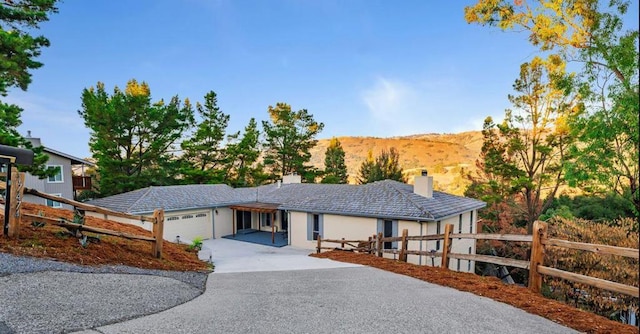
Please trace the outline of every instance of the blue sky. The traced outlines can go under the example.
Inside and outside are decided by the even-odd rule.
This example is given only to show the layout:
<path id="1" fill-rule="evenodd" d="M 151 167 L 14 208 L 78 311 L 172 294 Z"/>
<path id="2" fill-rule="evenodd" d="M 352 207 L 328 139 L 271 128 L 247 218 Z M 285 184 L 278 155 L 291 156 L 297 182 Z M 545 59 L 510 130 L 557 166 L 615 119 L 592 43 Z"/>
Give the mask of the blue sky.
<path id="1" fill-rule="evenodd" d="M 224 112 L 231 115 L 229 133 L 244 128 L 250 118 L 267 119 L 267 107 L 278 102 L 290 103 L 293 109 L 306 109 L 326 125 L 319 138 L 338 136 L 370 136 L 383 137 L 424 133 L 448 133 L 481 129 L 483 119 L 488 115 L 501 119 L 520 64 L 531 59 L 537 53 L 529 44 L 525 33 L 502 32 L 497 29 L 466 24 L 462 9 L 474 1 L 294 0 L 271 1 L 247 0 L 120 0 L 102 1 L 64 0 L 58 12 L 38 31 L 50 39 L 51 47 L 44 50 L 40 59 L 45 65 L 33 73 L 33 81 L 27 92 L 13 90 L 6 99 L 23 107 L 23 124 L 19 129 L 24 135 L 28 129 L 47 146 L 81 157 L 90 157 L 88 145 L 89 134 L 77 112 L 81 107 L 81 91 L 102 81 L 111 92 L 115 84 L 122 88 L 130 78 L 150 84 L 153 101 L 177 95 L 196 103 L 211 89 L 218 93 L 218 104 Z M 630 23 L 637 27 L 638 1 L 633 1 Z"/>

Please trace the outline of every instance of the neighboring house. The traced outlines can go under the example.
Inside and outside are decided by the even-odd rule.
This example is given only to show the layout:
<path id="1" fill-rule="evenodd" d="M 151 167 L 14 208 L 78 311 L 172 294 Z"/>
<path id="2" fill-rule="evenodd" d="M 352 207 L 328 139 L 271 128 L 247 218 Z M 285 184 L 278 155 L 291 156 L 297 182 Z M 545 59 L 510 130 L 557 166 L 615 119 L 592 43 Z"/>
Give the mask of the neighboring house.
<path id="1" fill-rule="evenodd" d="M 47 168 L 56 170 L 56 174 L 47 178 L 41 179 L 28 173 L 25 178 L 25 186 L 39 191 L 45 193 L 69 199 L 74 199 L 75 192 L 77 191 L 91 188 L 91 181 L 90 177 L 82 175 L 78 176 L 72 174 L 72 167 L 79 167 L 82 172 L 86 166 L 94 167 L 93 163 L 53 149 L 45 146 L 42 151 L 47 154 L 49 158 L 46 164 Z M 51 207 L 58 208 L 73 209 L 73 207 L 57 202 L 30 195 L 25 195 L 25 201 L 40 204 L 44 204 Z M 39 138 L 31 137 L 30 131 L 25 139 L 29 140 L 34 147 L 42 146 Z"/>
<path id="2" fill-rule="evenodd" d="M 485 206 L 484 202 L 432 190 L 433 178 L 425 175 L 416 177 L 414 186 L 390 180 L 385 180 L 363 185 L 311 184 L 300 183 L 300 175 L 287 175 L 282 182 L 251 188 L 232 188 L 226 185 L 192 185 L 151 187 L 91 201 L 92 204 L 127 213 L 150 216 L 155 208 L 165 209 L 164 239 L 175 242 L 177 235 L 183 240 L 191 240 L 195 237 L 214 238 L 254 230 L 286 232 L 289 245 L 312 250 L 316 245 L 317 237 L 336 239 L 342 238 L 364 240 L 380 231 L 385 236 L 398 236 L 404 228 L 411 236 L 444 233 L 445 224 L 455 225 L 454 233 L 476 233 L 477 210 Z M 442 251 L 442 241 L 410 241 L 409 249 Z M 475 241 L 468 239 L 460 239 L 453 243 L 452 252 L 475 254 Z M 474 271 L 474 261 L 454 260 L 450 263 L 451 269 L 463 271 Z M 99 215 L 101 217 L 137 225 L 150 230 L 150 223 Z M 427 256 L 408 255 L 408 261 L 417 264 L 431 264 L 431 258 Z M 398 248 L 397 243 L 385 243 L 384 248 Z"/>

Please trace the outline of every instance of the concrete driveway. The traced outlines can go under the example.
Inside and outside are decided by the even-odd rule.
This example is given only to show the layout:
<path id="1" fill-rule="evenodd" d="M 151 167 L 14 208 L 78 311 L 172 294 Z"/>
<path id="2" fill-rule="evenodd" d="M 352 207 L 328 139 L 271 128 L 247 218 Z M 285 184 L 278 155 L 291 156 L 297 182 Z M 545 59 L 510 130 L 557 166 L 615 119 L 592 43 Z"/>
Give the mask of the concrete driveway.
<path id="1" fill-rule="evenodd" d="M 326 259 L 313 258 L 308 256 L 311 252 L 310 250 L 301 249 L 289 246 L 285 247 L 273 247 L 250 243 L 226 239 L 214 239 L 203 241 L 203 250 L 199 255 L 201 259 L 209 259 L 210 254 L 215 266 L 215 273 L 274 271 L 339 268 L 354 267 L 359 267 L 359 265 L 338 262 Z"/>
<path id="2" fill-rule="evenodd" d="M 191 301 L 166 311 L 132 320 L 99 328 L 84 333 L 215 333 L 381 333 L 385 332 L 412 333 L 578 333 L 570 329 L 504 304 L 486 298 L 368 267 L 361 267 L 308 257 L 306 251 L 289 248 L 273 248 L 229 240 L 220 239 L 205 242 L 211 250 L 217 271 L 210 275 L 205 293 Z"/>

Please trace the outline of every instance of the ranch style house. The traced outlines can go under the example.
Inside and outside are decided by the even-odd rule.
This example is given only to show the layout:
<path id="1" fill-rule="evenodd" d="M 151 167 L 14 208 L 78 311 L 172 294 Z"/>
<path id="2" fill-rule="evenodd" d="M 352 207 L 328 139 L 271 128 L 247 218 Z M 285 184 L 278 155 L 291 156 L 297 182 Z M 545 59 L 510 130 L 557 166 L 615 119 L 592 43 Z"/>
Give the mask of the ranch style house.
<path id="1" fill-rule="evenodd" d="M 444 233 L 444 224 L 454 224 L 454 233 L 476 233 L 477 223 L 477 210 L 485 206 L 485 202 L 433 190 L 433 177 L 424 174 L 415 178 L 414 185 L 388 180 L 361 185 L 331 184 L 302 184 L 300 175 L 288 175 L 276 183 L 250 188 L 234 188 L 220 184 L 166 186 L 150 187 L 91 201 L 91 204 L 134 215 L 152 215 L 154 210 L 160 208 L 165 209 L 164 239 L 170 241 L 188 241 L 198 237 L 205 239 L 226 237 L 241 240 L 248 234 L 267 236 L 265 244 L 289 245 L 310 250 L 315 248 L 318 237 L 334 239 L 342 238 L 364 240 L 380 231 L 385 237 L 398 236 L 404 228 L 412 236 Z M 409 249 L 432 250 L 441 251 L 443 246 L 441 241 L 410 241 Z M 475 254 L 475 240 L 463 239 L 453 244 L 452 252 Z M 472 272 L 474 267 L 473 261 L 457 260 L 450 263 L 451 269 Z M 151 223 L 95 214 L 100 217 L 135 225 L 151 230 Z M 409 255 L 407 260 L 412 263 L 430 265 L 434 260 L 427 256 Z M 385 248 L 398 248 L 397 242 L 383 244 Z M 435 263 L 441 263 L 436 257 Z"/>

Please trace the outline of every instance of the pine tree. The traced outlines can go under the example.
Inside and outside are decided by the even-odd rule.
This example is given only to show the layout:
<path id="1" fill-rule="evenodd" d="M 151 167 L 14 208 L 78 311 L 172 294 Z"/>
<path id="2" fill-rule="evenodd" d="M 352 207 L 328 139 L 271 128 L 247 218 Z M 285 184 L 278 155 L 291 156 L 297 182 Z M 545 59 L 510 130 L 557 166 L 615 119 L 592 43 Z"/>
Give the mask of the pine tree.
<path id="1" fill-rule="evenodd" d="M 217 105 L 217 97 L 215 92 L 211 91 L 205 95 L 204 105 L 196 103 L 196 110 L 202 119 L 191 138 L 182 142 L 181 147 L 184 153 L 181 157 L 182 167 L 182 172 L 185 183 L 192 184 L 220 183 L 224 181 L 224 166 L 226 157 L 226 153 L 221 144 L 225 137 L 230 116 L 222 112 Z"/>
<path id="2" fill-rule="evenodd" d="M 316 137 L 325 125 L 314 120 L 313 115 L 304 109 L 295 112 L 291 110 L 291 106 L 285 103 L 277 103 L 275 107 L 269 106 L 268 110 L 271 120 L 262 122 L 266 139 L 264 157 L 264 163 L 271 174 L 271 178 L 276 179 L 292 173 L 300 174 L 306 182 L 313 182 L 317 174 L 314 168 L 307 165 L 311 157 L 310 151 L 317 143 Z"/>
<path id="3" fill-rule="evenodd" d="M 392 147 L 388 151 L 383 149 L 380 154 L 374 159 L 372 151 L 370 150 L 367 158 L 361 165 L 359 172 L 358 181 L 360 184 L 364 184 L 387 179 L 403 182 L 406 181 L 403 175 L 403 170 L 399 164 L 399 155 L 398 150 Z"/>
<path id="4" fill-rule="evenodd" d="M 345 162 L 345 153 L 338 138 L 332 138 L 325 152 L 325 165 L 324 176 L 321 183 L 346 184 L 348 181 L 347 168 Z"/>
<path id="5" fill-rule="evenodd" d="M 172 154 L 176 142 L 194 121 L 192 108 L 187 99 L 183 105 L 176 95 L 167 104 L 162 100 L 152 104 L 150 90 L 147 84 L 132 80 L 127 83 L 125 91 L 115 87 L 112 95 L 107 93 L 103 83 L 99 82 L 95 88 L 84 89 L 82 95 L 82 109 L 78 113 L 84 120 L 85 124 L 91 131 L 90 148 L 98 167 L 100 196 L 108 196 L 134 190 L 152 185 L 165 185 L 175 183 L 177 171 L 176 160 Z"/>
<path id="6" fill-rule="evenodd" d="M 0 97 L 7 97 L 9 89 L 13 87 L 26 91 L 31 81 L 31 70 L 40 68 L 43 64 L 35 60 L 41 53 L 41 49 L 50 46 L 49 40 L 43 36 L 32 36 L 33 32 L 38 29 L 40 23 L 48 21 L 50 14 L 57 13 L 56 0 L 23 0 L 21 1 L 5 1 L 0 4 L 0 47 L 2 56 L 0 58 Z M 53 172 L 46 169 L 45 164 L 49 157 L 43 152 L 43 147 L 33 148 L 30 142 L 21 136 L 17 130 L 21 123 L 20 117 L 23 109 L 17 105 L 6 103 L 0 99 L 0 144 L 9 146 L 31 148 L 34 152 L 34 163 L 31 167 L 19 166 L 21 171 L 28 171 L 37 176 L 45 177 Z"/>
<path id="7" fill-rule="evenodd" d="M 239 141 L 240 132 L 229 136 L 229 143 L 227 146 L 227 159 L 225 169 L 225 182 L 230 185 L 236 187 L 243 187 L 256 186 L 262 184 L 267 178 L 262 164 L 256 163 L 261 152 L 260 133 L 257 127 L 257 123 L 255 119 L 251 118 L 248 125 L 245 128 L 241 139 Z"/>

